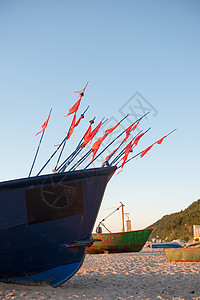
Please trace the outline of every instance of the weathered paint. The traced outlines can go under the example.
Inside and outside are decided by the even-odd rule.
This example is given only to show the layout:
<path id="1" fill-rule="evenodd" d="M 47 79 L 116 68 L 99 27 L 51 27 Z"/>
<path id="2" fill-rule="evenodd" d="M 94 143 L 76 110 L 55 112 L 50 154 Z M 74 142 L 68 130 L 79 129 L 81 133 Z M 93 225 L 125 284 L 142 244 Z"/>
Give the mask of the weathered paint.
<path id="1" fill-rule="evenodd" d="M 164 249 L 167 259 L 167 261 L 172 262 L 200 262 L 200 248 L 182 248 L 174 249 L 176 248 L 173 248 L 169 249 Z"/>
<path id="2" fill-rule="evenodd" d="M 153 230 L 154 229 L 143 229 L 145 230 L 140 230 L 127 232 L 111 233 L 98 233 L 92 234 L 93 238 L 96 239 L 101 239 L 101 241 L 98 241 L 94 242 L 92 246 L 87 249 L 87 253 L 91 254 L 109 252 L 109 253 L 126 252 L 139 252 L 143 247 L 150 235 Z"/>

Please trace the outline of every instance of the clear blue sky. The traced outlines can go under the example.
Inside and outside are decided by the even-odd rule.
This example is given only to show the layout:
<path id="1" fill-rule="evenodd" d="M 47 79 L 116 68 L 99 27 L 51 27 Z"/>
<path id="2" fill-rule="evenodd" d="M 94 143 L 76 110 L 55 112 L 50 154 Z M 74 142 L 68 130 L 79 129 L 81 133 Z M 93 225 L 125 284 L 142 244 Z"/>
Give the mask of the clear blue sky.
<path id="1" fill-rule="evenodd" d="M 33 172 L 34 176 L 55 149 L 54 145 L 59 143 L 65 135 L 71 122 L 71 117 L 63 118 L 78 98 L 74 91 L 79 90 L 89 81 L 88 87 L 80 107 L 80 112 L 90 105 L 86 117 L 67 145 L 65 155 L 71 152 L 88 125 L 88 120 L 96 116 L 97 122 L 104 117 L 112 119 L 108 126 L 116 124 L 126 112 L 143 113 L 139 104 L 151 110 L 147 119 L 142 121 L 141 129 L 145 130 L 151 126 L 149 133 L 141 140 L 135 153 L 142 150 L 175 128 L 176 132 L 167 138 L 160 146 L 156 146 L 142 159 L 133 160 L 125 166 L 123 172 L 113 177 L 107 188 L 98 221 L 113 210 L 105 210 L 118 206 L 120 201 L 124 202 L 126 212 L 130 213 L 133 229 L 141 229 L 155 222 L 164 215 L 185 209 L 194 201 L 200 198 L 199 181 L 199 157 L 200 141 L 199 137 L 200 87 L 200 1 L 103 1 L 54 1 L 50 0 L 32 1 L 19 1 L 0 0 L 0 91 L 1 115 L 0 122 L 1 128 L 0 135 L 1 145 L 0 150 L 1 164 L 0 181 L 24 177 L 28 175 L 39 140 L 39 136 L 33 136 L 39 131 L 51 108 L 53 109 L 49 125 L 45 133 L 43 142 Z M 118 213 L 105 224 L 112 230 L 122 230 Z M 44 170 L 49 173 L 52 166 Z M 129 126 L 127 120 L 123 126 Z"/>

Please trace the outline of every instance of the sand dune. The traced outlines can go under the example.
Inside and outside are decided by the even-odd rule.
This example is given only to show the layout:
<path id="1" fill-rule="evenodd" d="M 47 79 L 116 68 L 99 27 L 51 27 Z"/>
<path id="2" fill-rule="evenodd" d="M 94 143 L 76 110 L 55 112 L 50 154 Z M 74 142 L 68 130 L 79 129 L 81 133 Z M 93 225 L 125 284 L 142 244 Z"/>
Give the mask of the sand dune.
<path id="1" fill-rule="evenodd" d="M 80 270 L 67 282 L 57 288 L 53 288 L 45 285 L 30 286 L 0 283 L 0 299 L 79 299 L 97 299 L 101 300 L 118 299 L 173 299 L 196 299 L 200 300 L 200 263 L 171 263 L 167 262 L 163 249 L 145 249 L 138 253 L 122 254 L 114 254 L 86 255 L 86 258 Z"/>

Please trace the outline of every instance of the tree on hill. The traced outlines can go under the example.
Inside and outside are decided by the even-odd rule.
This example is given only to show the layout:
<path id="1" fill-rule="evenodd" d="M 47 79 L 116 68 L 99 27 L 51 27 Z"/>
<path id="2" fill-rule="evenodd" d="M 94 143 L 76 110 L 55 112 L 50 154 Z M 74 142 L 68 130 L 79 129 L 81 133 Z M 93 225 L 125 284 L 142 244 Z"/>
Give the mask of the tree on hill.
<path id="1" fill-rule="evenodd" d="M 178 239 L 188 241 L 193 239 L 193 225 L 200 225 L 200 199 L 191 204 L 189 207 L 182 211 L 168 215 L 163 216 L 163 218 L 162 218 L 153 224 L 147 227 L 148 228 L 154 228 L 153 232 L 152 232 L 151 236 L 158 236 L 160 237 L 162 241 L 167 241 L 167 242 Z"/>

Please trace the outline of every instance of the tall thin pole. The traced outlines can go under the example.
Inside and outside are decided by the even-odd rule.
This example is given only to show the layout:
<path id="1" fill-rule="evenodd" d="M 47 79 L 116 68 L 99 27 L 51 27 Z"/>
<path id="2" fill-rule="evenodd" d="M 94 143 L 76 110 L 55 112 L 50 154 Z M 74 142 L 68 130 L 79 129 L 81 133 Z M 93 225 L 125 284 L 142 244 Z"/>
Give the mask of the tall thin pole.
<path id="1" fill-rule="evenodd" d="M 121 204 L 122 214 L 122 232 L 125 232 L 124 219 L 124 209 L 123 208 L 124 204 L 123 206 L 122 202 L 120 202 Z"/>
<path id="2" fill-rule="evenodd" d="M 43 138 L 46 128 L 45 129 L 42 133 L 38 146 L 34 159 L 28 176 L 29 178 L 31 174 L 36 160 L 38 154 L 41 144 L 41 143 L 43 139 Z M 52 110 L 51 108 L 49 115 L 51 114 Z"/>
<path id="3" fill-rule="evenodd" d="M 40 174 L 50 161 L 57 152 L 61 146 L 62 146 L 65 141 L 67 137 L 68 136 L 66 136 L 57 148 L 50 157 L 40 170 L 37 175 L 38 176 Z"/>

